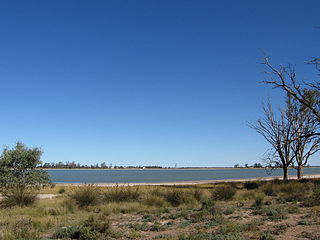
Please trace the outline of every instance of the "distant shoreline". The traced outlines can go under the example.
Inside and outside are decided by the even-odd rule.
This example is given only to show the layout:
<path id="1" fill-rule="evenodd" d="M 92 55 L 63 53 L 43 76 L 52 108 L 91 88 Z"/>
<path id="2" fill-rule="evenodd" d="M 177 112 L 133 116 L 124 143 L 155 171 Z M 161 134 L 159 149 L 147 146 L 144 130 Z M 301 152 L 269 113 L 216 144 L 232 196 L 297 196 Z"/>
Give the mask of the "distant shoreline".
<path id="1" fill-rule="evenodd" d="M 264 168 L 243 168 L 225 167 L 210 167 L 206 168 L 202 167 L 196 168 L 198 167 L 192 167 L 188 168 L 188 167 L 186 168 L 42 168 L 40 169 L 47 170 L 217 170 L 222 169 L 220 170 L 227 169 L 266 169 Z"/>
<path id="2" fill-rule="evenodd" d="M 267 169 L 265 168 L 255 168 L 251 167 L 245 168 L 246 167 L 241 168 L 227 167 L 187 167 L 183 168 L 40 168 L 38 169 L 47 170 L 217 170 L 232 169 L 236 170 L 245 169 Z M 304 167 L 304 169 L 309 168 L 320 168 L 320 166 L 312 166 L 308 167 Z M 295 169 L 293 168 L 288 168 L 291 169 Z M 282 168 L 278 168 L 276 169 L 280 169 Z"/>
<path id="3" fill-rule="evenodd" d="M 234 179 L 230 179 L 208 180 L 186 181 L 169 182 L 165 182 L 147 183 L 148 182 L 142 183 L 99 183 L 89 184 L 91 185 L 103 187 L 127 186 L 165 186 L 184 185 L 188 185 L 207 184 L 218 183 L 237 182 L 258 181 L 269 181 L 277 179 L 282 179 L 282 176 L 271 176 L 269 177 L 248 178 Z M 89 185 L 86 183 L 57 183 L 54 185 L 59 186 L 78 186 Z M 320 178 L 320 174 L 307 174 L 303 176 L 303 178 L 308 179 L 316 178 Z M 289 179 L 296 179 L 296 176 L 289 176 Z"/>

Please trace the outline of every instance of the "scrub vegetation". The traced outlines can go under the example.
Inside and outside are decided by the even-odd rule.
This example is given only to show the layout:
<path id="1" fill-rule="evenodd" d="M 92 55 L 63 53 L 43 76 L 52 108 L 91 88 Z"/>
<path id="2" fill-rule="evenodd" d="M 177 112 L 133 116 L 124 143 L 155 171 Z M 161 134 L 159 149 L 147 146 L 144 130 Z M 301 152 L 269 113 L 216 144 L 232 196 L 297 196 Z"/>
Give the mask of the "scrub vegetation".
<path id="1" fill-rule="evenodd" d="M 37 200 L 26 206 L 1 205 L 0 213 L 0 239 L 6 240 L 17 239 L 79 239 L 83 240 L 108 239 L 162 239 L 175 240 L 208 239 L 255 239 L 259 240 L 268 239 L 320 239 L 320 234 L 318 230 L 320 222 L 320 179 L 305 179 L 300 181 L 295 180 L 285 181 L 245 182 L 176 186 L 128 186 L 104 187 L 91 185 L 75 186 L 59 186 L 45 187 L 41 190 L 40 194 L 55 194 L 55 198 Z"/>

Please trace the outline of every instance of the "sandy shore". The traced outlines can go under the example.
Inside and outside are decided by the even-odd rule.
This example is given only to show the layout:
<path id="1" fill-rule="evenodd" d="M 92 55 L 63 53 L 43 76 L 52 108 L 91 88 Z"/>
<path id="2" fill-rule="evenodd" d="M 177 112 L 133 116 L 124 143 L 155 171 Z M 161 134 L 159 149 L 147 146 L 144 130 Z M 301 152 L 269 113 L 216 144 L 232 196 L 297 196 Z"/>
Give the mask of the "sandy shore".
<path id="1" fill-rule="evenodd" d="M 148 182 L 142 183 L 96 183 L 93 185 L 98 186 L 112 187 L 117 186 L 161 186 L 182 185 L 192 185 L 201 184 L 216 183 L 231 182 L 235 182 L 256 181 L 268 181 L 276 179 L 282 179 L 282 176 L 272 176 L 268 177 L 254 178 L 236 179 L 232 179 L 210 180 L 189 181 L 171 182 L 167 182 L 147 183 Z M 58 183 L 57 186 L 79 186 L 84 185 L 84 183 Z M 320 178 L 320 174 L 315 174 L 317 175 L 304 175 L 303 178 Z M 289 179 L 296 179 L 296 176 L 289 176 Z"/>
<path id="2" fill-rule="evenodd" d="M 39 199 L 51 199 L 57 196 L 57 194 L 38 194 L 37 197 Z M 0 200 L 2 200 L 2 196 L 0 194 Z"/>

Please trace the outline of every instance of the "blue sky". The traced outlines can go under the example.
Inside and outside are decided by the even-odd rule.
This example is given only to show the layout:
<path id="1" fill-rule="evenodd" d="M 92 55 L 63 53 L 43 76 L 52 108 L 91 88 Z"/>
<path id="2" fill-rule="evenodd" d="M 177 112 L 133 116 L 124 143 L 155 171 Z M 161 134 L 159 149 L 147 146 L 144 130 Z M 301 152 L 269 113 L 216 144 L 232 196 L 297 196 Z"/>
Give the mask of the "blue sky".
<path id="1" fill-rule="evenodd" d="M 319 54 L 320 30 L 315 27 L 320 25 L 319 16 L 320 2 L 315 0 L 305 1 L 175 1 L 161 0 L 112 1 L 48 0 L 28 1 L 2 0 L 0 4 L 0 77 L 1 88 L 0 101 L 1 114 L 0 121 L 0 144 L 12 146 L 18 140 L 30 146 L 40 146 L 44 149 L 43 162 L 74 161 L 86 164 L 106 162 L 118 165 L 207 166 L 231 166 L 237 164 L 260 162 L 260 157 L 268 147 L 263 138 L 246 126 L 246 122 L 256 120 L 261 114 L 261 102 L 269 95 L 277 105 L 281 103 L 281 92 L 260 83 L 264 78 L 262 66 L 257 63 L 265 50 L 276 63 L 296 63 L 301 76 L 311 76 L 312 69 L 302 63 L 310 58 Z M 316 158 L 310 163 L 319 164 Z"/>

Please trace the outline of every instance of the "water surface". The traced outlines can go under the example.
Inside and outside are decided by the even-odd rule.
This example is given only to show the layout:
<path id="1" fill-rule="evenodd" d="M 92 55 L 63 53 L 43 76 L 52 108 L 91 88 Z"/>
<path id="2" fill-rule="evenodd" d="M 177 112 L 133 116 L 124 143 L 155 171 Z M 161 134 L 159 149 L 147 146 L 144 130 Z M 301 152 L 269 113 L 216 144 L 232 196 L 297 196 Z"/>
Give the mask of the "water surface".
<path id="1" fill-rule="evenodd" d="M 114 170 L 110 169 L 104 170 L 82 170 L 78 169 L 70 170 L 65 169 L 57 170 L 47 170 L 51 178 L 54 183 L 129 183 L 150 183 L 173 182 L 193 181 L 210 180 L 242 179 L 249 178 L 253 178 L 273 176 L 282 176 L 282 169 L 275 169 L 270 176 L 265 169 L 234 169 L 232 168 L 228 169 L 224 168 L 222 169 L 168 169 L 150 170 L 152 169 L 144 170 Z M 318 168 L 308 168 L 304 169 L 304 174 L 320 174 L 320 167 Z M 294 176 L 296 173 L 295 169 L 290 169 L 288 174 Z"/>

